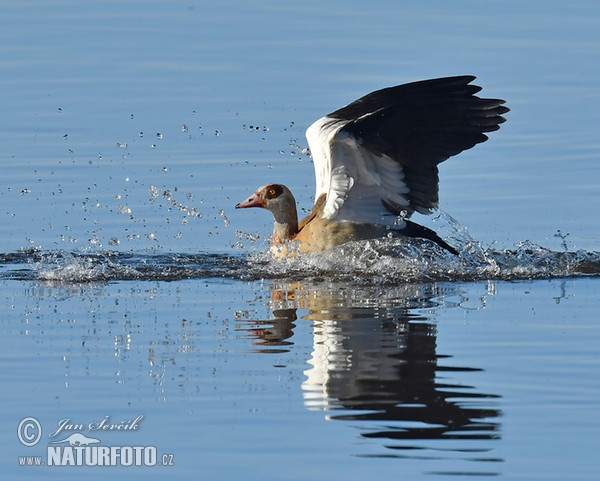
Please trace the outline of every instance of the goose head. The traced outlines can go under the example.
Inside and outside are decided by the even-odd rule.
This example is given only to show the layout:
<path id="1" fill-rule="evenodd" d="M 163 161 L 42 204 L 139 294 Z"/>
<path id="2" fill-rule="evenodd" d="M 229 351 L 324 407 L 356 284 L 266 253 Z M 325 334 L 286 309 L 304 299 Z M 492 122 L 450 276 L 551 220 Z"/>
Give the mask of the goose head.
<path id="1" fill-rule="evenodd" d="M 269 184 L 258 188 L 248 199 L 237 204 L 236 208 L 260 207 L 268 210 L 274 215 L 274 221 L 273 242 L 277 244 L 282 243 L 296 235 L 298 232 L 298 219 L 297 215 L 296 202 L 290 190 L 285 185 L 279 184 Z"/>

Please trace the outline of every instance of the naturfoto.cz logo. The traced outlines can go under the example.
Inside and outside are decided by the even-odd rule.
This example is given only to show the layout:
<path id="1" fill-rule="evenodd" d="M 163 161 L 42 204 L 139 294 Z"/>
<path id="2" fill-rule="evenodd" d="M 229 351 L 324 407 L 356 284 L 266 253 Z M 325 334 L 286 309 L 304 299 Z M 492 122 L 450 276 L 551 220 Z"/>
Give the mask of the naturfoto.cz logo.
<path id="1" fill-rule="evenodd" d="M 99 432 L 137 431 L 143 418 L 143 414 L 133 419 L 115 423 L 111 421 L 109 416 L 105 416 L 101 421 L 97 421 L 86 424 L 74 423 L 69 419 L 64 419 L 58 422 L 56 429 L 48 434 L 48 443 L 44 454 L 18 456 L 18 463 L 22 466 L 174 466 L 174 454 L 163 453 L 159 455 L 156 447 L 151 445 L 143 446 L 102 446 Z M 20 421 L 17 431 L 18 440 L 26 447 L 34 447 L 42 440 L 43 432 L 41 423 L 35 417 L 26 417 Z M 86 430 L 88 434 L 81 432 Z"/>

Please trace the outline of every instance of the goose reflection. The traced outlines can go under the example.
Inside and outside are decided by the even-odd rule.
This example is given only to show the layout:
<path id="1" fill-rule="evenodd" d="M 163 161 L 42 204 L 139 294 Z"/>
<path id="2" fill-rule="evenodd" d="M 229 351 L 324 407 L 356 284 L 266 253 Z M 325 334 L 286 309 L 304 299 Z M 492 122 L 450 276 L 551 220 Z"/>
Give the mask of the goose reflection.
<path id="1" fill-rule="evenodd" d="M 475 387 L 463 383 L 469 372 L 481 370 L 475 367 L 452 366 L 451 357 L 436 353 L 438 327 L 444 312 L 457 304 L 445 300 L 459 298 L 462 293 L 451 285 L 424 284 L 406 285 L 384 290 L 373 287 L 352 287 L 329 284 L 311 285 L 277 281 L 273 283 L 269 309 L 273 314 L 273 319 L 253 322 L 244 329 L 249 333 L 258 349 L 264 352 L 290 349 L 299 309 L 303 319 L 312 321 L 313 346 L 302 387 L 305 404 L 308 409 L 325 411 L 327 419 L 358 422 L 362 438 L 378 438 L 399 457 L 415 450 L 432 449 L 421 442 L 435 443 L 434 451 L 468 452 L 471 460 L 476 452 L 488 452 L 491 448 L 488 442 L 500 437 L 499 417 L 501 413 L 497 406 L 498 395 L 479 392 Z M 438 444 L 443 440 L 453 440 L 450 446 Z M 463 442 L 471 443 L 469 448 Z"/>

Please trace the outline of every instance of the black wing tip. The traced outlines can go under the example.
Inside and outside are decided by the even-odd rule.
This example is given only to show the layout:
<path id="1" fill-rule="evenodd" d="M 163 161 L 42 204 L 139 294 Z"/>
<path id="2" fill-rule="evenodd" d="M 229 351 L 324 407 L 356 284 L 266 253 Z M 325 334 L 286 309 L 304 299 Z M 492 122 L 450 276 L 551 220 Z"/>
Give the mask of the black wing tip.
<path id="1" fill-rule="evenodd" d="M 506 101 L 502 99 L 490 98 L 483 98 L 475 97 L 478 101 L 480 110 L 487 110 L 491 111 L 496 114 L 501 115 L 510 111 L 510 108 L 505 105 Z"/>
<path id="2" fill-rule="evenodd" d="M 440 77 L 418 80 L 405 85 L 427 83 L 439 83 L 459 85 L 467 85 L 474 81 L 477 77 L 471 74 L 462 74 L 464 75 L 459 75 Z"/>
<path id="3" fill-rule="evenodd" d="M 456 75 L 415 81 L 398 85 L 375 90 L 344 106 L 328 114 L 330 118 L 338 120 L 352 120 L 402 101 L 414 95 L 421 96 L 427 95 L 440 98 L 462 100 L 469 98 L 484 101 L 488 104 L 490 109 L 496 108 L 506 102 L 500 99 L 481 99 L 475 95 L 484 88 L 471 83 L 478 78 L 474 75 Z"/>
<path id="4" fill-rule="evenodd" d="M 459 255 L 459 251 L 445 241 L 433 230 L 411 221 L 405 220 L 406 226 L 398 231 L 399 233 L 408 237 L 427 239 L 435 243 L 439 246 L 451 253 L 458 256 Z"/>

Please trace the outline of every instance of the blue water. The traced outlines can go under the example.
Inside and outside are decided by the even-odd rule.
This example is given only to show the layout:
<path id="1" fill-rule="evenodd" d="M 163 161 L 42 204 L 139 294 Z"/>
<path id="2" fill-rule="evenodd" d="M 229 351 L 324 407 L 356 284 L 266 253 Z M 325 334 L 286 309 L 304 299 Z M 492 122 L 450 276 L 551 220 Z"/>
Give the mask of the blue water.
<path id="1" fill-rule="evenodd" d="M 199 477 L 209 479 L 457 479 L 472 478 L 586 480 L 597 479 L 600 330 L 597 323 L 600 258 L 598 157 L 600 116 L 599 7 L 595 2 L 422 3 L 282 2 L 33 2 L 6 3 L 0 18 L 0 103 L 0 159 L 4 168 L 0 186 L 0 295 L 1 479 L 98 479 L 126 475 L 132 479 Z M 283 182 L 293 190 L 302 211 L 311 207 L 315 178 L 303 130 L 318 117 L 378 88 L 425 78 L 474 73 L 486 96 L 507 99 L 508 121 L 485 143 L 441 165 L 440 214 L 418 220 L 436 229 L 462 252 L 458 258 L 418 242 L 383 240 L 352 244 L 322 255 L 275 261 L 266 252 L 272 219 L 263 211 L 236 211 L 233 206 L 266 181 Z M 100 441 L 99 446 L 153 446 L 166 466 L 19 466 L 19 459 L 46 458 L 46 450 L 75 431 Z M 20 421 L 34 417 L 43 429 L 38 443 L 28 448 L 17 436 Z M 124 426 L 142 416 L 135 429 L 89 430 L 108 416 L 106 423 Z M 50 437 L 64 419 L 73 427 Z"/>

